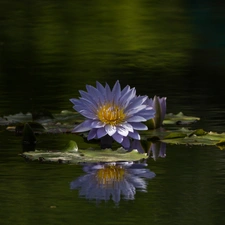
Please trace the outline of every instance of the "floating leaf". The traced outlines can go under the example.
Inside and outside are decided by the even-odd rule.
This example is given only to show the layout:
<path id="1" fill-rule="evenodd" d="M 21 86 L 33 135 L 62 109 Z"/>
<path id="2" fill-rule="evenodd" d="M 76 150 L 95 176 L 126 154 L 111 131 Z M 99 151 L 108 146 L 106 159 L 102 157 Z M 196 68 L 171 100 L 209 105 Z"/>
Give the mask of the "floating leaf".
<path id="1" fill-rule="evenodd" d="M 215 145 L 221 149 L 225 149 L 225 142 L 225 133 L 207 132 L 202 129 L 190 130 L 186 128 L 183 128 L 170 130 L 163 128 L 159 128 L 161 129 L 150 130 L 143 132 L 141 136 L 142 136 L 142 140 L 146 140 L 148 141 L 158 137 L 160 141 L 168 144 L 176 144 L 195 145 Z"/>
<path id="2" fill-rule="evenodd" d="M 192 133 L 187 136 L 191 137 L 192 135 L 201 136 L 205 135 L 209 132 L 207 132 L 202 129 L 198 129 L 192 132 Z"/>
<path id="3" fill-rule="evenodd" d="M 201 119 L 197 117 L 187 116 L 185 115 L 181 112 L 177 114 L 169 113 L 168 115 L 167 113 L 163 122 L 164 125 L 168 124 L 183 125 L 189 125 L 196 122 L 200 120 Z"/>
<path id="4" fill-rule="evenodd" d="M 177 132 L 172 132 L 168 134 L 168 135 L 163 138 L 165 139 L 169 139 L 182 138 L 186 137 L 186 134 L 182 132 L 179 132 L 175 131 Z"/>
<path id="5" fill-rule="evenodd" d="M 148 157 L 146 153 L 141 154 L 136 150 L 128 151 L 122 148 L 120 148 L 116 150 L 109 149 L 99 150 L 85 150 L 77 149 L 77 145 L 74 141 L 70 141 L 67 148 L 65 150 L 61 151 L 52 151 L 45 152 L 47 151 L 36 150 L 32 152 L 25 152 L 21 154 L 24 158 L 34 161 L 32 160 L 37 160 L 47 162 L 56 162 L 67 163 L 76 164 L 82 162 L 106 162 L 129 161 L 137 161 L 141 159 L 146 158 Z"/>
<path id="6" fill-rule="evenodd" d="M 19 122 L 24 123 L 22 122 L 27 122 L 32 121 L 32 114 L 28 112 L 29 113 L 23 114 L 21 111 L 20 113 L 12 115 L 4 116 L 5 117 L 2 117 L 8 121 L 8 124 L 14 124 Z"/>
<path id="7" fill-rule="evenodd" d="M 182 128 L 170 130 L 163 128 L 157 128 L 159 129 L 149 130 L 145 131 L 141 133 L 141 136 L 143 140 L 154 141 L 152 142 L 165 139 L 182 138 L 186 137 L 187 135 L 194 131 L 186 128 Z"/>
<path id="8" fill-rule="evenodd" d="M 193 133 L 195 133 L 195 131 L 190 131 L 190 134 L 183 138 L 175 138 L 171 139 L 165 138 L 166 139 L 161 139 L 161 141 L 170 144 L 177 144 L 196 145 L 214 145 L 219 147 L 222 149 L 224 149 L 225 137 L 225 133 L 217 134 L 219 133 L 211 132 L 205 132 L 201 131 L 201 135 L 197 135 Z"/>

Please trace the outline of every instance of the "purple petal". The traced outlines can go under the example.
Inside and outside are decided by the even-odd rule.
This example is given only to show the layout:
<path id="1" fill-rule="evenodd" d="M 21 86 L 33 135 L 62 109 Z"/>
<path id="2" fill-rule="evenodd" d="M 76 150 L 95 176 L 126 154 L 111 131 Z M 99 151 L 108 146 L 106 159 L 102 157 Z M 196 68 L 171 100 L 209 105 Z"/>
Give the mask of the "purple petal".
<path id="1" fill-rule="evenodd" d="M 140 112 L 138 112 L 138 115 L 143 117 L 147 120 L 154 118 L 155 114 L 155 112 L 151 107 L 149 111 L 149 109 L 147 110 L 143 110 Z"/>
<path id="2" fill-rule="evenodd" d="M 73 98 L 72 99 L 68 99 L 75 105 L 78 103 L 79 103 L 80 100 Z"/>
<path id="3" fill-rule="evenodd" d="M 135 130 L 148 130 L 147 126 L 144 124 L 140 122 L 131 123 L 133 122 L 129 123 L 132 125 Z"/>
<path id="4" fill-rule="evenodd" d="M 87 110 L 80 110 L 79 113 L 83 115 L 85 117 L 91 119 L 97 119 L 97 117 L 94 113 Z M 73 108 L 76 109 L 75 105 Z"/>
<path id="5" fill-rule="evenodd" d="M 87 140 L 92 140 L 90 139 L 96 138 L 97 134 L 96 131 L 97 133 L 97 129 L 93 128 L 95 129 L 91 129 L 88 135 Z"/>
<path id="6" fill-rule="evenodd" d="M 98 101 L 94 101 L 98 99 L 94 99 L 93 96 L 92 94 L 91 96 L 91 94 L 84 91 L 80 91 L 82 90 L 79 91 L 82 98 L 80 99 L 85 99 L 92 103 L 94 105 L 98 105 Z"/>
<path id="7" fill-rule="evenodd" d="M 130 102 L 134 97 L 135 99 L 136 93 L 136 91 L 133 87 L 131 90 L 124 95 L 121 94 L 120 102 L 121 106 L 125 108 Z"/>
<path id="8" fill-rule="evenodd" d="M 161 108 L 162 116 L 162 120 L 164 120 L 166 112 L 166 97 L 162 97 L 164 98 L 161 98 Z"/>
<path id="9" fill-rule="evenodd" d="M 130 111 L 128 110 L 135 108 L 139 108 L 148 97 L 146 96 L 138 96 L 140 97 L 136 97 L 132 103 L 127 106 L 126 111 Z"/>
<path id="10" fill-rule="evenodd" d="M 120 126 L 124 127 L 126 129 L 130 132 L 133 132 L 133 127 L 128 123 L 126 122 L 120 125 Z"/>
<path id="11" fill-rule="evenodd" d="M 101 94 L 98 89 L 97 89 L 94 87 L 90 85 L 86 85 L 86 88 L 88 92 L 91 96 L 99 96 Z"/>
<path id="12" fill-rule="evenodd" d="M 91 126 L 92 120 L 85 120 L 85 121 L 75 127 L 72 132 L 74 133 L 77 132 L 83 132 L 91 130 Z"/>
<path id="13" fill-rule="evenodd" d="M 104 126 L 104 123 L 100 122 L 102 121 L 96 120 L 92 122 L 91 126 L 94 128 L 100 128 Z"/>
<path id="14" fill-rule="evenodd" d="M 128 149 L 130 146 L 130 139 L 128 137 L 124 137 L 122 142 L 121 143 L 122 146 L 126 149 Z"/>
<path id="15" fill-rule="evenodd" d="M 97 137 L 100 138 L 101 138 L 107 134 L 107 132 L 106 132 L 104 127 L 100 128 L 97 130 Z"/>
<path id="16" fill-rule="evenodd" d="M 136 115 L 138 116 L 133 116 L 127 119 L 128 122 L 140 122 L 145 121 L 147 120 L 143 117 Z"/>
<path id="17" fill-rule="evenodd" d="M 119 81 L 117 81 L 114 86 L 112 90 L 112 94 L 114 103 L 118 105 L 118 101 L 121 95 L 121 89 Z"/>
<path id="18" fill-rule="evenodd" d="M 116 127 L 108 124 L 105 126 L 105 130 L 109 136 L 111 136 L 116 133 Z"/>
<path id="19" fill-rule="evenodd" d="M 129 85 L 128 85 L 125 87 L 124 88 L 121 92 L 121 96 L 123 96 L 127 93 L 130 92 L 131 89 Z"/>
<path id="20" fill-rule="evenodd" d="M 111 90 L 108 84 L 106 82 L 105 90 L 106 94 L 105 92 L 107 101 L 111 102 L 112 100 L 113 99 Z"/>
<path id="21" fill-rule="evenodd" d="M 102 84 L 97 81 L 96 82 L 96 86 L 98 90 L 102 93 L 106 92 L 105 91 L 105 89 Z"/>
<path id="22" fill-rule="evenodd" d="M 86 106 L 84 107 L 94 113 L 97 111 L 98 107 L 97 103 L 95 103 L 93 99 L 91 102 L 91 100 L 84 98 L 80 98 L 80 101 L 82 101 L 82 104 Z"/>
<path id="23" fill-rule="evenodd" d="M 138 113 L 139 116 L 139 112 L 142 110 L 146 109 L 146 105 L 141 105 L 135 108 L 132 108 L 128 110 L 126 108 L 125 113 L 128 117 L 137 113 Z"/>
<path id="24" fill-rule="evenodd" d="M 112 135 L 113 139 L 117 142 L 120 143 L 122 142 L 124 137 L 122 136 L 117 133 L 114 133 L 116 134 Z"/>
<path id="25" fill-rule="evenodd" d="M 129 132 L 128 136 L 134 139 L 139 140 L 141 139 L 139 133 L 138 132 L 134 130 L 134 132 Z"/>
<path id="26" fill-rule="evenodd" d="M 127 136 L 129 132 L 128 130 L 123 127 L 119 126 L 118 128 L 117 126 L 117 131 L 120 135 L 125 136 Z"/>
<path id="27" fill-rule="evenodd" d="M 101 93 L 99 90 L 94 87 L 90 85 L 86 85 L 86 89 L 87 88 L 89 94 L 91 95 L 93 100 L 98 104 L 103 102 L 104 100 L 105 93 Z"/>

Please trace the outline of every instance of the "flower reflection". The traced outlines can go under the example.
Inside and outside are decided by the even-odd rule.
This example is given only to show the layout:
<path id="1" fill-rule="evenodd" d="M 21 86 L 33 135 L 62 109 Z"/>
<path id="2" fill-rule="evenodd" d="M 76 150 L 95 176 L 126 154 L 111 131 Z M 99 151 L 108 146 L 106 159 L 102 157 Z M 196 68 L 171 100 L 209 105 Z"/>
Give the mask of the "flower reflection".
<path id="1" fill-rule="evenodd" d="M 136 149 L 139 151 L 137 152 L 143 153 L 147 152 L 148 156 L 153 158 L 155 161 L 158 158 L 165 158 L 166 156 L 166 143 L 160 142 L 153 142 L 155 143 L 148 141 L 143 140 L 141 141 L 137 140 L 133 140 L 131 144 L 131 146 L 130 150 Z"/>
<path id="2" fill-rule="evenodd" d="M 152 143 L 149 149 L 148 154 L 150 156 L 155 160 L 158 158 L 165 158 L 166 156 L 166 143 L 160 142 L 155 142 L 157 143 Z"/>
<path id="3" fill-rule="evenodd" d="M 130 162 L 118 162 L 116 163 L 109 163 L 87 164 L 84 165 L 83 169 L 87 174 L 84 175 L 71 182 L 70 187 L 72 189 L 79 189 L 79 195 L 86 198 L 90 200 L 96 200 L 100 201 L 103 200 L 107 201 L 111 199 L 118 204 L 121 198 L 128 200 L 133 200 L 136 193 L 136 188 L 140 191 L 145 192 L 147 187 L 146 180 L 143 178 L 150 179 L 155 177 L 155 173 L 146 168 L 147 164 L 143 164 Z"/>

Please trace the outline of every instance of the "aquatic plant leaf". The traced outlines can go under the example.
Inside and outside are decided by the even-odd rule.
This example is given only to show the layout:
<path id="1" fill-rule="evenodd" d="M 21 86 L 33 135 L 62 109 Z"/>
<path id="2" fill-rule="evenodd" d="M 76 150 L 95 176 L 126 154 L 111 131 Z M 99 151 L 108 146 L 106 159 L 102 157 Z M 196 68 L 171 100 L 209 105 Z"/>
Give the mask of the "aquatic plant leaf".
<path id="1" fill-rule="evenodd" d="M 181 112 L 177 113 L 179 114 L 174 114 L 172 113 L 166 114 L 165 118 L 163 122 L 164 125 L 168 124 L 172 125 L 170 124 L 181 125 L 188 125 L 196 122 L 200 120 L 200 118 L 198 117 L 187 116 L 185 115 Z"/>
<path id="2" fill-rule="evenodd" d="M 28 112 L 29 113 L 24 114 L 21 112 L 13 115 L 3 116 L 3 120 L 4 118 L 7 122 L 8 123 L 4 125 L 14 124 L 20 122 L 22 123 L 32 121 L 32 114 Z"/>
<path id="3" fill-rule="evenodd" d="M 182 138 L 186 137 L 186 134 L 182 132 L 174 131 L 176 132 L 170 132 L 166 137 L 165 135 L 164 139 L 169 139 Z"/>
<path id="4" fill-rule="evenodd" d="M 189 133 L 189 137 L 194 136 L 192 135 L 201 136 L 205 135 L 209 132 L 207 132 L 202 129 L 196 129 L 198 130 L 194 130 L 190 135 Z"/>
<path id="5" fill-rule="evenodd" d="M 44 117 L 38 119 L 38 123 L 33 121 L 31 113 L 25 113 L 27 114 L 20 113 L 12 115 L 6 116 L 0 118 L 0 125 L 9 127 L 5 128 L 9 131 L 18 133 L 22 133 L 24 123 L 29 123 L 35 133 L 37 132 L 40 133 L 44 132 L 47 133 L 70 133 L 74 127 L 75 124 L 79 124 L 83 121 L 83 117 L 79 115 L 79 114 L 75 112 L 65 111 L 61 111 L 60 113 L 56 114 L 52 114 L 52 119 L 49 115 L 49 117 L 43 116 Z M 39 123 L 39 127 L 35 126 Z"/>
<path id="6" fill-rule="evenodd" d="M 116 150 L 108 149 L 100 150 L 92 150 L 88 149 L 84 150 L 79 149 L 74 151 L 74 147 L 76 149 L 77 145 L 74 141 L 70 141 L 68 149 L 61 151 L 48 151 L 36 150 L 32 152 L 24 152 L 24 153 L 20 155 L 29 160 L 37 160 L 47 162 L 55 162 L 66 163 L 75 164 L 83 162 L 106 162 L 129 161 L 137 161 L 141 159 L 149 157 L 145 153 L 141 154 L 136 150 L 128 151 L 122 148 L 120 148 Z"/>
<path id="7" fill-rule="evenodd" d="M 142 140 L 152 141 L 153 140 L 158 138 L 159 141 L 169 144 L 176 144 L 195 145 L 214 145 L 220 148 L 221 149 L 225 149 L 225 133 L 207 132 L 202 129 L 190 130 L 187 128 L 173 129 L 169 130 L 164 128 L 159 128 L 161 129 L 150 130 L 143 132 L 141 136 L 142 136 Z"/>
<path id="8" fill-rule="evenodd" d="M 177 138 L 183 138 L 189 135 L 194 130 L 190 130 L 186 128 L 167 129 L 165 128 L 157 128 L 159 129 L 149 130 L 145 131 L 141 133 L 142 140 L 155 141 L 162 140 L 166 138 L 170 139 Z"/>
<path id="9" fill-rule="evenodd" d="M 78 147 L 76 142 L 71 140 L 70 140 L 65 148 L 66 149 L 61 150 L 64 152 L 77 152 L 78 151 Z"/>
<path id="10" fill-rule="evenodd" d="M 213 132 L 205 132 L 204 130 L 200 131 L 196 130 L 198 131 L 190 131 L 189 135 L 188 133 L 184 138 L 168 138 L 169 135 L 163 139 L 161 139 L 161 141 L 169 144 L 176 144 L 195 145 L 214 145 L 220 148 L 220 149 L 224 149 L 225 147 L 225 133 L 217 134 L 219 133 Z M 195 132 L 198 134 L 196 136 Z"/>

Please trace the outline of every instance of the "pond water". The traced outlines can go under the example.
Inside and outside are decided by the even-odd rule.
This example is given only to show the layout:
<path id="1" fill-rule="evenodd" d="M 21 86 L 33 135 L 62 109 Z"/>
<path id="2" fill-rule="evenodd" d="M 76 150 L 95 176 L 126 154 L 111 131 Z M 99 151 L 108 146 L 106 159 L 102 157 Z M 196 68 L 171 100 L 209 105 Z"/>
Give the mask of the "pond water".
<path id="1" fill-rule="evenodd" d="M 84 90 L 86 84 L 95 85 L 96 80 L 113 85 L 118 79 L 123 87 L 128 84 L 132 87 L 136 87 L 138 94 L 145 94 L 151 97 L 158 95 L 167 97 L 167 113 L 177 113 L 181 111 L 186 115 L 201 117 L 200 121 L 190 128 L 202 128 L 207 131 L 225 132 L 224 116 L 225 108 L 224 96 L 225 66 L 225 5 L 220 1 L 161 1 L 122 1 L 118 2 L 90 1 L 36 1 L 32 4 L 25 1 L 13 1 L 1 0 L 0 5 L 0 115 L 5 116 L 45 109 L 53 113 L 58 113 L 64 110 L 72 110 L 72 105 L 69 99 L 79 97 L 79 90 Z M 72 182 L 87 175 L 82 165 L 74 165 L 34 162 L 26 161 L 18 155 L 22 152 L 21 141 L 22 137 L 6 130 L 6 125 L 0 127 L 0 224 L 119 224 L 189 224 L 220 225 L 225 223 L 224 201 L 225 197 L 225 156 L 223 151 L 214 146 L 201 146 L 167 145 L 165 157 L 147 159 L 145 170 L 154 175 L 149 179 L 130 176 L 145 184 L 145 189 L 134 185 L 133 200 L 128 200 L 122 195 L 120 200 L 98 200 L 101 193 L 97 192 L 96 199 L 89 199 L 88 194 L 81 196 L 81 191 L 71 188 Z M 45 134 L 38 136 L 38 147 L 48 149 L 60 149 L 70 140 L 74 138 L 73 134 Z M 85 147 L 88 145 L 80 142 L 79 147 Z"/>

